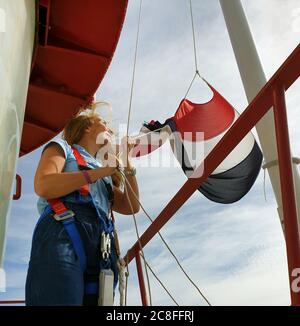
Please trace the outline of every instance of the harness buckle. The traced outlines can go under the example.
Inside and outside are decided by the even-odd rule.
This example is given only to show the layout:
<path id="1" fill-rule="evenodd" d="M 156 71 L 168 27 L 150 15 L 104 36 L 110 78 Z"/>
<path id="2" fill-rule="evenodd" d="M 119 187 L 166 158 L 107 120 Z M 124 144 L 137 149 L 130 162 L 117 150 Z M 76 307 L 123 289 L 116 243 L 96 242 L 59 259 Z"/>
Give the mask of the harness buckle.
<path id="1" fill-rule="evenodd" d="M 108 259 L 111 252 L 111 242 L 110 235 L 107 233 L 106 233 L 103 231 L 101 235 L 101 251 L 103 259 L 106 260 Z"/>
<path id="2" fill-rule="evenodd" d="M 76 215 L 75 214 L 72 210 L 68 210 L 64 212 L 59 214 L 54 214 L 53 216 L 56 221 L 63 221 L 71 218 Z"/>

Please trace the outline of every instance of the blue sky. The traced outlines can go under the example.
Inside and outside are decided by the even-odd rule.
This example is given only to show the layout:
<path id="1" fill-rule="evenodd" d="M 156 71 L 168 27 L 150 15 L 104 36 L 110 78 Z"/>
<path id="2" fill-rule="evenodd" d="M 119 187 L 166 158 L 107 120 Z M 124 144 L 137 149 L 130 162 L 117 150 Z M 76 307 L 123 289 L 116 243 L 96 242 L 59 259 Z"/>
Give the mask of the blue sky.
<path id="1" fill-rule="evenodd" d="M 268 177 L 266 176 L 267 202 L 264 198 L 263 170 L 248 195 L 234 205 L 221 205 L 210 202 L 199 193 L 195 193 L 162 230 L 164 236 L 193 279 L 201 288 L 213 305 L 286 305 L 290 304 L 284 239 L 276 210 L 276 204 Z M 156 119 L 162 121 L 173 115 L 186 91 L 194 72 L 194 62 L 188 0 L 144 0 L 143 7 L 139 50 L 130 129 L 133 133 L 139 129 L 144 120 Z M 194 0 L 194 8 L 199 68 L 202 75 L 240 112 L 248 106 L 218 0 Z M 244 0 L 243 3 L 266 75 L 268 80 L 299 42 L 300 30 L 300 5 L 298 0 L 264 0 L 258 1 Z M 12 203 L 7 240 L 6 256 L 4 265 L 7 276 L 7 292 L 0 294 L 1 299 L 23 298 L 26 273 L 30 250 L 32 233 L 38 217 L 36 207 L 36 196 L 33 189 L 33 177 L 42 149 L 38 149 L 18 161 L 18 174 L 22 175 L 23 191 L 21 199 Z M 113 107 L 115 127 L 127 120 L 139 0 L 130 0 L 126 19 L 119 43 L 111 65 L 97 93 L 97 99 L 109 101 Z M 154 219 L 187 179 L 178 166 L 170 168 L 140 167 L 136 161 L 141 201 Z M 155 237 L 145 249 L 146 259 L 181 305 L 204 305 L 205 303 L 185 278 L 159 239 Z M 287 104 L 292 148 L 295 156 L 300 154 L 300 143 L 297 130 L 300 122 L 297 104 L 300 100 L 299 81 L 287 92 Z M 133 219 L 129 216 L 117 216 L 117 223 L 123 254 L 136 241 Z M 130 305 L 141 304 L 134 262 L 130 267 L 128 301 Z M 167 305 L 173 304 L 150 274 L 153 304 Z M 205 87 L 196 84 L 191 93 L 190 99 L 200 102 L 207 100 L 210 95 Z M 141 211 L 138 215 L 138 222 L 141 233 L 150 223 Z M 161 155 L 166 155 L 170 152 L 166 143 L 161 150 Z"/>

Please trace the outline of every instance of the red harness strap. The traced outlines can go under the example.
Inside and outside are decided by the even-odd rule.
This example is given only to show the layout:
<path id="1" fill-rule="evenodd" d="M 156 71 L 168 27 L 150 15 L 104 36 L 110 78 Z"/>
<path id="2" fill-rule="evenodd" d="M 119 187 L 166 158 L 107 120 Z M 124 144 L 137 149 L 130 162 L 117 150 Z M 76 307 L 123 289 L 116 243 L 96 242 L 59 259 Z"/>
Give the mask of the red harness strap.
<path id="1" fill-rule="evenodd" d="M 78 166 L 87 167 L 86 161 L 84 159 L 80 153 L 76 148 L 72 147 L 72 150 L 77 162 Z"/>
<path id="2" fill-rule="evenodd" d="M 72 150 L 77 162 L 78 166 L 80 170 L 84 170 L 88 169 L 87 164 L 85 160 L 78 150 L 76 148 L 72 147 Z M 89 185 L 87 184 L 82 186 L 81 186 L 79 190 L 81 195 L 86 196 L 89 194 Z"/>

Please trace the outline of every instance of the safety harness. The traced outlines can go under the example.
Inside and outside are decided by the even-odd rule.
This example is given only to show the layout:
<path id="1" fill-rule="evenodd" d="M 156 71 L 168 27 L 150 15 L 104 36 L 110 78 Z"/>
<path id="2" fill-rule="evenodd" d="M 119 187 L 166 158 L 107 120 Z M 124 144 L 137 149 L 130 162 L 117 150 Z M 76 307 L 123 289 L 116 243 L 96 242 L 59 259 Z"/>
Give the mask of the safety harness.
<path id="1" fill-rule="evenodd" d="M 64 204 L 61 198 L 57 198 L 53 199 L 48 199 L 48 203 L 49 203 L 40 217 L 38 224 L 45 217 L 54 212 L 53 217 L 55 220 L 61 222 L 70 238 L 76 254 L 79 260 L 82 271 L 84 273 L 87 266 L 87 260 L 84 246 L 75 222 L 75 213 L 67 208 Z M 111 218 L 107 218 L 103 213 L 99 211 L 89 190 L 89 186 L 88 184 L 81 186 L 77 193 L 78 202 L 82 202 L 80 195 L 89 199 L 88 201 L 83 201 L 87 203 L 91 202 L 95 208 L 103 231 L 101 235 L 101 252 L 102 258 L 100 261 L 100 269 L 110 268 L 111 264 L 109 259 L 111 251 L 111 237 L 114 232 L 114 220 L 112 212 L 113 198 L 113 192 L 111 184 L 107 182 L 102 178 L 101 180 L 104 182 L 108 192 L 108 198 L 110 203 L 110 207 L 109 211 L 111 215 Z M 77 162 L 79 170 L 90 170 L 85 160 L 76 148 L 72 147 L 72 150 Z M 98 283 L 94 282 L 85 282 L 85 294 L 98 294 Z"/>

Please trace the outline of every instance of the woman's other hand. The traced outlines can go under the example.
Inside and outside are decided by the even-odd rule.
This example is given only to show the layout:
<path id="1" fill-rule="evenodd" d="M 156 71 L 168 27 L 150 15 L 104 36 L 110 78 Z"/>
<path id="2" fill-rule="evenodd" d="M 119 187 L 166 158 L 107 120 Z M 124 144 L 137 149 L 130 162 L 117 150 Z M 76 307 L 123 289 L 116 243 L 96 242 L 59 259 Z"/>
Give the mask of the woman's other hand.
<path id="1" fill-rule="evenodd" d="M 135 146 L 135 142 L 132 138 L 128 136 L 124 136 L 121 140 L 121 144 L 119 146 L 119 158 L 122 163 L 122 164 L 124 167 L 128 167 L 132 165 L 131 163 L 132 155 L 132 150 Z"/>

